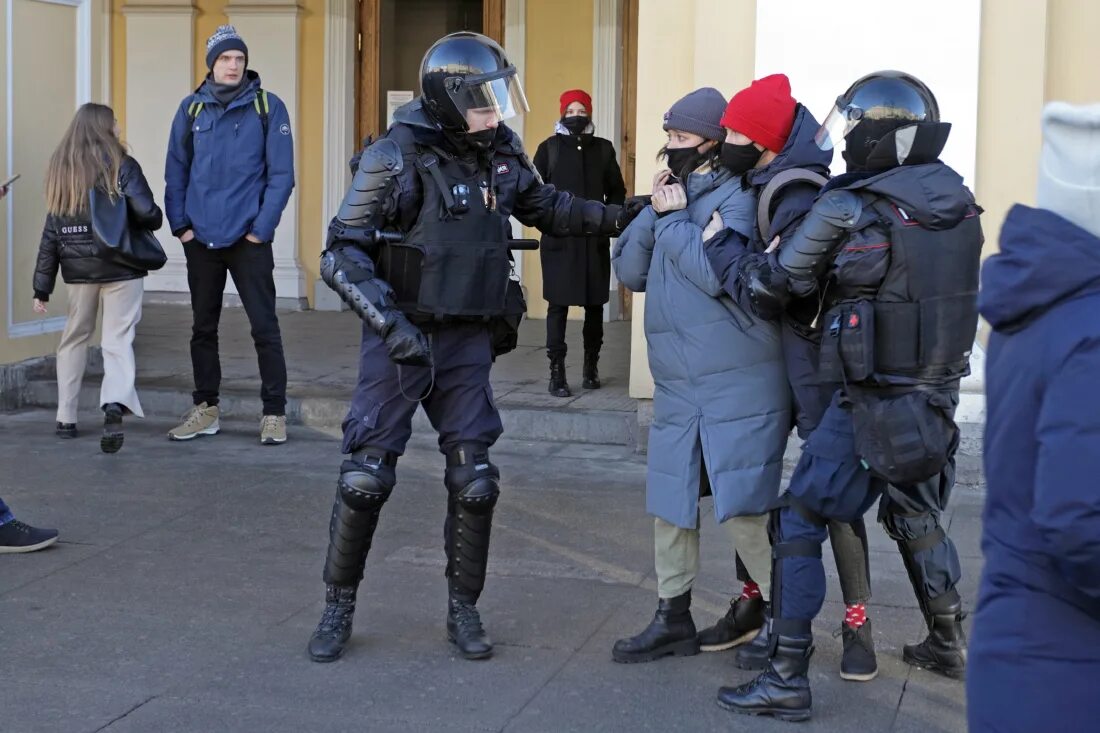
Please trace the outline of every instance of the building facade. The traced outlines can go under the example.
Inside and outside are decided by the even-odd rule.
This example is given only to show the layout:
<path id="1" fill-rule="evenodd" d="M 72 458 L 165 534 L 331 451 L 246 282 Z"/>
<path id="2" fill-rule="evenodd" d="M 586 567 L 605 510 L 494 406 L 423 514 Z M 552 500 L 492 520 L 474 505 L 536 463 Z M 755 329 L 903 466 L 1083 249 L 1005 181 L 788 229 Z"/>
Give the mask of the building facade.
<path id="1" fill-rule="evenodd" d="M 179 103 L 205 76 L 204 41 L 220 23 L 233 23 L 249 44 L 251 64 L 268 88 L 287 101 L 295 134 L 297 185 L 274 241 L 277 293 L 284 303 L 313 308 L 326 300 L 318 297 L 318 263 L 327 223 L 349 181 L 348 159 L 363 136 L 383 131 L 392 108 L 417 91 L 416 71 L 422 52 L 438 36 L 461 28 L 480 31 L 501 40 L 521 74 L 532 110 L 517 125 L 530 150 L 552 133 L 560 91 L 580 86 L 593 92 L 597 133 L 616 142 L 629 187 L 645 193 L 656 167 L 655 153 L 663 143 L 661 115 L 675 99 L 698 86 L 715 86 L 728 96 L 761 74 L 783 71 L 791 77 L 795 95 L 820 117 L 848 82 L 873 68 L 901 67 L 927 80 L 955 128 L 945 159 L 964 174 L 986 211 L 987 252 L 994 249 L 1000 222 L 1011 203 L 1032 201 L 1040 143 L 1039 110 L 1050 99 L 1100 101 L 1100 64 L 1090 36 L 1100 24 L 1100 4 L 1087 0 L 932 0 L 920 3 L 846 0 L 825 4 L 788 0 L 265 0 L 0 0 L 0 181 L 15 172 L 23 176 L 0 206 L 0 364 L 52 352 L 65 319 L 63 286 L 44 319 L 31 311 L 31 275 L 44 209 L 41 192 L 46 162 L 77 104 L 95 100 L 113 105 L 127 140 L 161 200 L 164 157 L 170 122 Z M 182 249 L 166 230 L 161 232 L 170 262 L 147 280 L 147 290 L 183 298 L 187 288 Z M 652 395 L 640 317 L 633 319 L 631 393 L 638 398 Z M 545 316 L 538 253 L 526 252 L 519 265 L 534 318 Z M 624 294 L 615 283 L 608 318 L 640 316 L 644 296 Z"/>

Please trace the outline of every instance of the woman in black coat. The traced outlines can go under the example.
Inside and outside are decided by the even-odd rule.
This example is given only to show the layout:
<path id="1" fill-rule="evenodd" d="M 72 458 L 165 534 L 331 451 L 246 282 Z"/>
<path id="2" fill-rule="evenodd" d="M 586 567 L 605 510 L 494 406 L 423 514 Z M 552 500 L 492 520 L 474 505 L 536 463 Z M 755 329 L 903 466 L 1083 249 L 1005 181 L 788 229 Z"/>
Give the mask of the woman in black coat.
<path id="1" fill-rule="evenodd" d="M 87 346 L 96 329 L 97 316 L 102 312 L 101 348 L 105 367 L 100 392 L 100 404 L 104 412 L 104 429 L 100 448 L 107 453 L 117 452 L 123 444 L 122 418 L 126 414 L 144 416 L 135 387 L 136 371 L 132 339 L 141 316 L 144 270 L 126 265 L 104 249 L 93 231 L 88 193 L 93 188 L 110 199 L 124 198 L 130 227 L 155 231 L 162 225 L 162 215 L 140 167 L 120 140 L 117 123 L 112 108 L 90 102 L 79 109 L 51 159 L 46 179 L 47 218 L 44 224 L 33 281 L 35 313 L 46 314 L 59 269 L 68 291 L 68 318 L 57 350 L 58 403 L 56 435 L 75 439 L 79 395 L 86 364 Z"/>
<path id="2" fill-rule="evenodd" d="M 549 305 L 547 319 L 547 353 L 550 360 L 549 392 L 559 397 L 571 396 L 564 365 L 567 349 L 565 338 L 566 322 L 569 305 L 583 306 L 585 310 L 583 337 L 585 351 L 583 381 L 584 389 L 600 388 L 597 365 L 603 338 L 603 305 L 609 301 L 610 275 L 610 239 L 598 237 L 554 237 L 543 235 L 540 247 L 543 276 L 543 294 Z M 555 128 L 555 134 L 540 144 L 534 156 L 534 165 L 544 180 L 559 188 L 584 198 L 611 204 L 623 204 L 626 191 L 612 142 L 593 135 L 590 95 L 581 90 L 569 90 L 560 95 L 561 117 Z"/>

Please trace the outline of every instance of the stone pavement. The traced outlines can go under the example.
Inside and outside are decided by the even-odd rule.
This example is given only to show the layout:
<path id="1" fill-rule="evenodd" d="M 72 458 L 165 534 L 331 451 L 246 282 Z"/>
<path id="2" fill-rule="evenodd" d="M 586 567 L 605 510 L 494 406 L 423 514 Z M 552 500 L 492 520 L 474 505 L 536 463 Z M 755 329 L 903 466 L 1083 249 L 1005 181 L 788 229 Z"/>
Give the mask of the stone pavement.
<path id="1" fill-rule="evenodd" d="M 580 322 L 569 322 L 567 369 L 575 396 L 561 400 L 547 393 L 548 363 L 545 353 L 545 320 L 524 320 L 517 350 L 498 359 L 491 374 L 495 397 L 510 435 L 532 440 L 561 440 L 632 445 L 639 443 L 637 403 L 628 396 L 630 328 L 629 322 L 607 323 L 600 366 L 604 389 L 589 391 L 580 388 L 582 355 Z M 351 312 L 280 311 L 280 319 L 288 370 L 288 421 L 328 429 L 340 426 L 357 379 L 361 324 Z M 135 341 L 139 394 L 147 415 L 176 417 L 189 409 L 193 387 L 189 348 L 191 317 L 190 306 L 146 303 Z M 258 366 L 244 309 L 230 306 L 222 311 L 220 334 L 222 381 L 221 410 L 226 415 L 258 416 L 260 412 Z M 56 407 L 56 387 L 51 367 L 30 384 L 22 404 L 41 407 Z M 80 401 L 89 410 L 98 404 L 98 376 L 89 373 Z M 417 425 L 429 427 L 422 411 L 418 411 Z"/>
<path id="2" fill-rule="evenodd" d="M 344 660 L 326 666 L 309 662 L 304 648 L 322 607 L 321 567 L 339 456 L 335 435 L 296 426 L 283 447 L 259 447 L 255 421 L 225 422 L 222 435 L 179 445 L 166 441 L 167 419 L 131 420 L 122 452 L 112 457 L 99 453 L 94 412 L 83 414 L 84 438 L 63 442 L 52 437 L 52 410 L 0 414 L 0 493 L 24 521 L 61 528 L 61 543 L 41 553 L 0 557 L 0 731 L 86 733 L 440 731 L 690 731 L 699 730 L 911 732 L 964 731 L 964 686 L 902 664 L 901 646 L 922 636 L 922 624 L 897 551 L 877 527 L 871 527 L 874 631 L 882 673 L 873 683 L 843 682 L 837 675 L 841 642 L 831 636 L 843 615 L 826 542 L 830 597 L 816 626 L 818 645 L 812 668 L 816 718 L 802 726 L 731 715 L 713 704 L 717 685 L 748 680 L 726 653 L 619 666 L 609 659 L 613 640 L 643 628 L 655 609 L 651 519 L 644 514 L 644 460 L 624 446 L 504 439 L 492 453 L 504 476 L 488 584 L 480 606 L 498 652 L 489 662 L 470 662 L 454 657 L 444 635 L 441 528 L 444 511 L 442 460 L 430 435 L 421 432 L 399 465 L 399 486 L 384 511 L 362 590 L 353 643 Z M 972 607 L 979 568 L 981 487 L 975 437 L 970 435 L 960 459 L 960 485 L 945 521 L 962 554 L 964 599 Z M 732 557 L 713 521 L 704 516 L 703 570 L 695 591 L 697 624 L 706 625 L 722 612 L 734 585 Z"/>

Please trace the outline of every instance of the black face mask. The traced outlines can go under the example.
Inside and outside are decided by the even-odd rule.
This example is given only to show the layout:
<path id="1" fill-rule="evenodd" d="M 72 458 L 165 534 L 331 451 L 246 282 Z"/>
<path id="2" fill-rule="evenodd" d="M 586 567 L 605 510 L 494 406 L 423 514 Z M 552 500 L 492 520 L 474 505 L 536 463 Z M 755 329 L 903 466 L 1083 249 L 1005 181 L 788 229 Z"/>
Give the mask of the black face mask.
<path id="1" fill-rule="evenodd" d="M 721 163 L 735 175 L 741 175 L 753 168 L 763 155 L 763 151 L 756 148 L 752 142 L 741 145 L 723 142 L 721 147 L 720 156 Z"/>
<path id="2" fill-rule="evenodd" d="M 472 133 L 467 133 L 466 138 L 475 149 L 482 151 L 488 150 L 492 147 L 495 140 L 496 133 L 496 129 L 487 129 Z"/>
<path id="3" fill-rule="evenodd" d="M 683 181 L 707 159 L 709 153 L 703 153 L 697 148 L 666 149 L 666 157 L 667 163 L 674 176 Z"/>
<path id="4" fill-rule="evenodd" d="M 562 125 L 573 135 L 580 135 L 586 130 L 591 121 L 588 116 L 578 115 L 576 116 L 563 117 L 561 121 Z"/>

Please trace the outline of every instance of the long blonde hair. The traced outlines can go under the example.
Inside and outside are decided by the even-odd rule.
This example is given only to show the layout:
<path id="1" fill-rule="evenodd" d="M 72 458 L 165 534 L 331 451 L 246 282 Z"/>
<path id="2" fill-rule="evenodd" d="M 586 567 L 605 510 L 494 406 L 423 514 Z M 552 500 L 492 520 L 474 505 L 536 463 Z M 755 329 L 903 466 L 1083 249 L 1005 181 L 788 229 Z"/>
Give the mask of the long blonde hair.
<path id="1" fill-rule="evenodd" d="M 88 190 L 94 187 L 103 188 L 112 198 L 121 195 L 118 178 L 122 162 L 128 152 L 115 133 L 115 115 L 110 107 L 89 102 L 79 108 L 57 148 L 51 156 L 46 177 L 46 196 L 48 212 L 53 215 L 73 217 L 86 212 L 88 207 Z"/>

